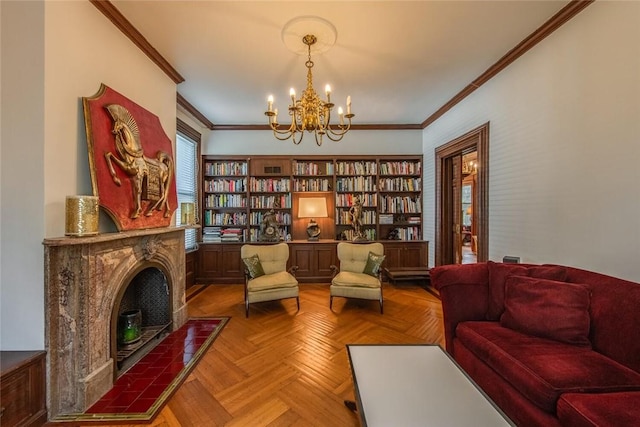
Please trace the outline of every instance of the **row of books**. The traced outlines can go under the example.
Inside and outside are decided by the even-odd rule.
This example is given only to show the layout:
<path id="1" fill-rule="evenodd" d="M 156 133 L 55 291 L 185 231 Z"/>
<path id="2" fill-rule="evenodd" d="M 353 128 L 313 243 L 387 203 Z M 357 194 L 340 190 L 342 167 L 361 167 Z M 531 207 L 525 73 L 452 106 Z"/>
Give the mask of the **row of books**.
<path id="1" fill-rule="evenodd" d="M 396 229 L 399 240 L 421 240 L 420 227 L 401 227 Z"/>
<path id="2" fill-rule="evenodd" d="M 246 192 L 246 178 L 242 178 L 240 179 L 222 179 L 204 180 L 204 191 L 209 192 Z"/>
<path id="3" fill-rule="evenodd" d="M 385 178 L 379 180 L 380 191 L 421 191 L 421 178 Z"/>
<path id="4" fill-rule="evenodd" d="M 225 228 L 214 226 L 208 227 L 204 226 L 203 229 L 203 242 L 207 243 L 214 242 L 237 242 L 244 241 L 247 229 L 232 227 L 234 228 Z"/>
<path id="5" fill-rule="evenodd" d="M 251 176 L 250 187 L 250 191 L 255 192 L 290 192 L 290 178 L 263 178 L 259 179 Z"/>
<path id="6" fill-rule="evenodd" d="M 342 225 L 346 225 L 351 224 L 351 216 L 348 210 L 338 208 L 336 211 L 336 224 Z M 364 210 L 361 215 L 361 223 L 364 225 L 374 225 L 376 222 L 376 212 L 372 210 Z"/>
<path id="7" fill-rule="evenodd" d="M 292 223 L 292 216 L 289 212 L 276 211 L 275 214 L 277 222 L 282 225 L 287 225 Z M 251 212 L 249 217 L 250 221 L 250 224 L 255 225 L 260 225 L 264 217 L 265 212 Z"/>
<path id="8" fill-rule="evenodd" d="M 401 161 L 403 162 L 380 162 L 380 170 L 381 174 L 386 175 L 419 175 L 421 172 L 421 162 Z"/>
<path id="9" fill-rule="evenodd" d="M 343 207 L 349 207 L 353 205 L 355 200 L 355 196 L 358 196 L 363 207 L 373 207 L 377 206 L 377 198 L 376 194 L 342 194 L 336 193 L 336 206 Z"/>
<path id="10" fill-rule="evenodd" d="M 363 229 L 362 231 L 367 240 L 373 241 L 376 240 L 376 231 L 375 229 L 367 228 L 368 229 Z M 355 231 L 351 229 L 348 229 L 341 232 L 343 238 L 350 241 L 354 239 L 355 235 Z"/>
<path id="11" fill-rule="evenodd" d="M 292 165 L 293 167 L 293 173 L 297 175 L 333 175 L 333 162 L 325 162 L 322 164 L 314 162 L 303 162 L 294 160 Z"/>
<path id="12" fill-rule="evenodd" d="M 384 196 L 380 198 L 380 208 L 382 212 L 387 213 L 421 213 L 421 206 L 420 197 L 408 197 L 410 196 L 400 197 Z"/>
<path id="13" fill-rule="evenodd" d="M 310 178 L 308 179 L 295 179 L 293 187 L 293 191 L 299 192 L 312 191 L 331 191 L 331 184 L 329 179 L 323 178 Z"/>
<path id="14" fill-rule="evenodd" d="M 210 210 L 205 210 L 204 215 L 204 226 L 223 225 L 247 225 L 247 214 L 243 212 L 223 213 L 216 213 Z"/>
<path id="15" fill-rule="evenodd" d="M 255 196 L 251 196 L 250 203 L 250 207 L 254 209 L 268 209 L 276 207 L 276 203 L 280 208 L 291 208 L 291 193 L 285 194 L 266 196 L 268 195 Z"/>
<path id="16" fill-rule="evenodd" d="M 242 194 L 210 194 L 206 195 L 205 200 L 205 208 L 219 208 L 230 207 L 239 208 L 247 206 L 246 200 L 246 196 Z"/>
<path id="17" fill-rule="evenodd" d="M 336 170 L 338 175 L 377 175 L 377 164 L 375 161 L 359 162 L 346 162 L 342 161 L 336 163 Z"/>
<path id="18" fill-rule="evenodd" d="M 219 175 L 236 176 L 247 175 L 248 171 L 248 166 L 246 162 L 228 161 L 230 162 L 218 162 L 206 163 L 204 169 L 205 175 Z"/>
<path id="19" fill-rule="evenodd" d="M 375 178 L 371 176 L 357 176 L 353 177 L 344 177 L 336 179 L 336 191 L 376 191 L 376 187 Z"/>

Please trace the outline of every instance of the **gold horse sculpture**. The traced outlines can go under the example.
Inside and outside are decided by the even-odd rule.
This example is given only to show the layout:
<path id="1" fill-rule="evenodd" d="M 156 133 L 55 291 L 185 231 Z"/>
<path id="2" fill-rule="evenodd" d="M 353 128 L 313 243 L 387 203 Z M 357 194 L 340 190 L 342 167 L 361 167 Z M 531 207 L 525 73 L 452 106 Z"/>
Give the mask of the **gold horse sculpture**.
<path id="1" fill-rule="evenodd" d="M 137 124 L 135 120 L 126 108 L 117 104 L 111 104 L 106 107 L 114 122 L 112 132 L 115 136 L 115 144 L 117 155 L 110 152 L 105 153 L 105 158 L 107 162 L 112 179 L 116 185 L 121 186 L 121 180 L 117 175 L 113 165 L 115 163 L 129 176 L 132 183 L 134 208 L 130 218 L 135 219 L 143 212 L 142 200 L 150 201 L 150 207 L 145 211 L 145 216 L 151 216 L 154 210 L 161 211 L 164 207 L 164 217 L 169 217 L 171 213 L 168 196 L 173 173 L 173 160 L 169 154 L 161 150 L 157 151 L 155 160 L 144 155 Z"/>

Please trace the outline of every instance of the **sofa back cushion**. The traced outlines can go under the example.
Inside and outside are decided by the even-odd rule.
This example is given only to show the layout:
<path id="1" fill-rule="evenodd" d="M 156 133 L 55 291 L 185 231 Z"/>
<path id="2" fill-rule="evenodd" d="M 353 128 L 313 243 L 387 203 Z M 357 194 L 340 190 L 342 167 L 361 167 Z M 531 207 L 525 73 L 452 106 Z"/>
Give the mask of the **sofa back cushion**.
<path id="1" fill-rule="evenodd" d="M 589 340 L 590 322 L 589 308 L 590 302 L 590 290 L 588 286 L 584 285 L 518 276 L 512 276 L 507 279 L 505 291 L 505 310 L 501 316 L 500 322 L 502 326 L 527 334 L 542 338 L 546 338 L 574 345 L 588 347 L 592 346 Z"/>
<path id="2" fill-rule="evenodd" d="M 571 283 L 578 283 L 587 284 L 591 289 L 591 332 L 590 339 L 593 349 L 615 360 L 620 363 L 640 372 L 640 284 L 594 272 L 568 267 L 567 281 Z"/>
<path id="3" fill-rule="evenodd" d="M 489 275 L 489 299 L 486 320 L 498 321 L 504 310 L 505 285 L 508 278 L 512 276 L 527 276 L 537 278 L 559 281 L 565 281 L 567 276 L 567 268 L 563 266 L 551 265 L 532 265 L 512 264 L 498 263 L 489 260 L 487 264 Z"/>

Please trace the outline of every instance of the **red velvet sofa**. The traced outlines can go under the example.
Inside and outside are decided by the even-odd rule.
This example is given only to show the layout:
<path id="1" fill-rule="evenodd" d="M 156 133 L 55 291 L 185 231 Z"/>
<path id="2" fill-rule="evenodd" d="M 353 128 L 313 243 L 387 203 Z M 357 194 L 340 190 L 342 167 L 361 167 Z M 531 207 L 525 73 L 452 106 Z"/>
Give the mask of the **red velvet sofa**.
<path id="1" fill-rule="evenodd" d="M 440 293 L 443 309 L 446 349 L 469 375 L 518 426 L 623 426 L 640 425 L 640 284 L 576 268 L 553 265 L 504 264 L 490 261 L 486 263 L 440 266 L 430 270 L 431 283 Z"/>

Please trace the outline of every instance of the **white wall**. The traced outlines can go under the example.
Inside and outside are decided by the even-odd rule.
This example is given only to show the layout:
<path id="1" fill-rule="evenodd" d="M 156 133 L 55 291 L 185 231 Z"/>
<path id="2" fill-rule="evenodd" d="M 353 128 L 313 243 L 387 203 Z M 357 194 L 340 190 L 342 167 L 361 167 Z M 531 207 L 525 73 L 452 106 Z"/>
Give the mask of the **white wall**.
<path id="1" fill-rule="evenodd" d="M 523 262 L 567 264 L 633 280 L 640 281 L 640 128 L 640 2 L 595 2 L 424 131 L 425 170 L 433 169 L 435 148 L 486 122 L 490 122 L 489 185 L 489 259 L 500 261 L 504 255 L 520 256 Z M 431 172 L 425 181 L 426 233 L 428 239 L 434 241 L 434 178 Z"/>
<path id="2" fill-rule="evenodd" d="M 339 143 L 324 137 L 322 146 L 317 147 L 313 134 L 306 132 L 303 140 L 299 145 L 295 145 L 291 140 L 281 141 L 277 140 L 271 131 L 211 131 L 207 139 L 203 134 L 203 141 L 202 154 L 230 155 L 235 154 L 245 155 L 249 153 L 253 155 L 318 155 L 323 156 L 365 154 L 363 155 L 380 154 L 420 154 L 422 150 L 422 132 L 418 130 L 388 131 L 350 130 Z"/>
<path id="3" fill-rule="evenodd" d="M 89 2 L 83 1 L 39 2 L 2 2 L 2 125 L 10 121 L 15 124 L 8 131 L 3 125 L 2 164 L 2 302 L 0 347 L 4 350 L 44 349 L 44 289 L 43 238 L 64 236 L 64 202 L 67 195 L 88 194 L 92 191 L 81 97 L 93 96 L 104 83 L 158 116 L 169 137 L 175 141 L 176 84 L 167 76 Z M 14 60 L 11 49 L 5 49 L 10 38 L 20 55 L 29 55 L 19 62 Z M 113 231 L 112 224 L 101 220 L 101 231 Z M 11 141 L 4 136 L 19 125 L 21 131 L 11 133 Z"/>
<path id="4" fill-rule="evenodd" d="M 0 232 L 1 236 L 0 279 L 0 350 L 44 349 L 43 298 L 43 251 L 41 243 L 44 236 L 44 120 L 44 4 L 40 2 L 1 2 L 0 4 L 2 38 L 1 53 L 2 78 L 1 83 L 1 131 Z"/>

